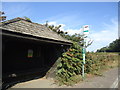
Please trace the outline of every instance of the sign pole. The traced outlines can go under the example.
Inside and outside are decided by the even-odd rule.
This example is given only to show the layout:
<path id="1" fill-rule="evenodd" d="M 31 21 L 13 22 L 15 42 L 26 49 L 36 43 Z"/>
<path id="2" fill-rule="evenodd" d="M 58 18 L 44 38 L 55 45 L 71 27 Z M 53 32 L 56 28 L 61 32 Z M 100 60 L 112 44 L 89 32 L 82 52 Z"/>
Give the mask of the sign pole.
<path id="1" fill-rule="evenodd" d="M 87 38 L 87 36 L 89 33 L 89 26 L 87 25 L 86 24 L 83 28 L 83 50 L 82 48 L 83 59 L 82 72 L 82 76 L 84 80 L 84 76 L 86 75 L 84 75 L 85 71 L 84 69 L 85 59 L 86 47 L 86 42 L 85 38 Z"/>
<path id="2" fill-rule="evenodd" d="M 83 50 L 82 48 L 83 60 L 82 71 L 82 75 L 84 79 L 84 70 L 85 58 L 85 41 L 83 37 Z"/>

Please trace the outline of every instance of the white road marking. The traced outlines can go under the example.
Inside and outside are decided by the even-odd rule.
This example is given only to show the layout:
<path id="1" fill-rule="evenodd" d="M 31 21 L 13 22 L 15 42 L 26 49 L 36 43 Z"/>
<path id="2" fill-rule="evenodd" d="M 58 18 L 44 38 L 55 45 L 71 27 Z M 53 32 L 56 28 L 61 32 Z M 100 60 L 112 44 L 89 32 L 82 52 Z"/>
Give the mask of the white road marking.
<path id="1" fill-rule="evenodd" d="M 112 88 L 109 90 L 115 90 L 115 88 L 118 88 L 118 83 L 120 80 L 120 76 L 118 77 L 117 78 L 114 82 L 110 88 Z"/>
<path id="2" fill-rule="evenodd" d="M 118 82 L 118 78 L 117 78 L 112 85 L 111 88 L 115 88 L 115 87 Z"/>

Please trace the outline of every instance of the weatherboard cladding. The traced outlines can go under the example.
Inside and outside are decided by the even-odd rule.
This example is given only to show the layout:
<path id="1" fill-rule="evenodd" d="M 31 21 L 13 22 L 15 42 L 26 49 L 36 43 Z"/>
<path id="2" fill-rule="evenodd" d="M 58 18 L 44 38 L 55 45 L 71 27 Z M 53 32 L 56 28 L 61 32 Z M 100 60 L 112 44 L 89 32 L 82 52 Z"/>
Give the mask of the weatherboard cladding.
<path id="1" fill-rule="evenodd" d="M 29 22 L 22 18 L 17 18 L 3 22 L 2 23 L 0 26 L 1 28 L 2 26 L 3 30 L 6 30 L 19 33 L 31 35 L 33 36 L 45 38 L 54 40 L 61 41 L 68 43 L 71 43 L 71 41 L 67 40 L 55 32 L 51 30 L 44 25 L 39 24 L 31 22 Z"/>

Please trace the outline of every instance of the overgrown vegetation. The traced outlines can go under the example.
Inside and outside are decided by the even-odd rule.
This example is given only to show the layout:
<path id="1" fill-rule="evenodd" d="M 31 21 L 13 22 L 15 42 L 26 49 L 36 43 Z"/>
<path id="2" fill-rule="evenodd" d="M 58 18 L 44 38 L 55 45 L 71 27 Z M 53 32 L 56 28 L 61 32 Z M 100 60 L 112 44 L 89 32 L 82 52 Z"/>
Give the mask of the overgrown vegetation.
<path id="1" fill-rule="evenodd" d="M 59 84 L 60 85 L 72 85 L 82 80 L 82 63 L 81 52 L 73 53 L 71 48 L 70 50 L 67 51 L 69 52 L 64 53 L 62 57 L 59 58 L 61 59 L 59 59 L 61 63 L 58 64 L 57 71 L 56 70 L 57 77 L 57 81 Z M 109 69 L 115 67 L 119 66 L 118 65 L 118 59 L 120 56 L 119 57 L 118 53 L 87 53 L 85 67 L 85 74 L 99 75 L 100 77 L 102 74 L 103 70 Z M 77 55 L 79 55 L 79 58 L 74 57 Z"/>
<path id="2" fill-rule="evenodd" d="M 73 43 L 73 44 L 70 49 L 66 52 L 62 54 L 62 55 L 58 60 L 59 63 L 58 63 L 56 71 L 56 80 L 59 84 L 60 85 L 72 85 L 82 80 L 82 67 L 83 63 L 82 52 L 82 47 L 83 45 L 82 40 L 83 40 L 81 35 L 80 34 L 68 35 L 67 32 L 64 32 L 60 30 L 60 27 L 62 26 L 55 26 L 53 25 L 51 26 L 47 24 L 45 25 L 50 28 L 52 30 L 59 34 L 63 37 L 67 39 L 72 41 Z M 88 74 L 98 75 L 102 75 L 101 70 L 107 69 L 110 68 L 115 67 L 117 66 L 117 62 L 118 58 L 119 55 L 115 53 L 86 53 L 86 58 L 85 69 L 85 73 Z"/>
<path id="3" fill-rule="evenodd" d="M 96 52 L 98 53 L 87 53 L 87 62 L 89 62 L 89 60 L 92 62 L 88 63 L 87 64 L 86 62 L 87 66 L 91 66 L 89 67 L 85 67 L 90 69 L 89 72 L 86 73 L 90 73 L 96 75 L 101 75 L 101 73 L 102 75 L 101 70 L 103 70 L 111 68 L 119 66 L 118 65 L 118 59 L 120 56 L 119 57 L 118 53 L 100 53 Z"/>
<path id="4" fill-rule="evenodd" d="M 60 62 L 57 67 L 57 73 L 56 71 L 57 79 L 61 82 L 59 83 L 69 85 L 71 81 L 72 82 L 76 82 L 76 78 L 74 81 L 73 76 L 75 79 L 76 76 L 81 75 L 82 71 L 81 73 L 82 69 L 82 58 L 81 47 L 76 43 L 78 42 L 74 42 L 72 46 L 67 52 L 63 53 L 62 57 L 59 58 Z"/>

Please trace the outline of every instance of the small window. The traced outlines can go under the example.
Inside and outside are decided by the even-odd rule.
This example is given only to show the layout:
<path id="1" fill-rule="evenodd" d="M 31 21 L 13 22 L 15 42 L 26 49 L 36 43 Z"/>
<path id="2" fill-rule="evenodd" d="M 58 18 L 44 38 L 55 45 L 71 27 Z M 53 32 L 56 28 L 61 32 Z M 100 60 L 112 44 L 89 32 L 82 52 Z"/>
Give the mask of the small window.
<path id="1" fill-rule="evenodd" d="M 28 49 L 28 58 L 32 58 L 33 56 L 33 50 L 32 49 Z"/>

